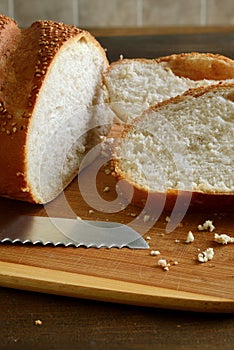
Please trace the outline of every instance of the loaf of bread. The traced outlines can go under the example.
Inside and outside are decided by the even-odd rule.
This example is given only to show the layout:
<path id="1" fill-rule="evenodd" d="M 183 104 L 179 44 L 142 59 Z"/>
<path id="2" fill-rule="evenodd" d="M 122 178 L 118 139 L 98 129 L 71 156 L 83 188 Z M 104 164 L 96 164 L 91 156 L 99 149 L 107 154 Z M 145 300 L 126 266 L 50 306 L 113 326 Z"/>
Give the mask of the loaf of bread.
<path id="1" fill-rule="evenodd" d="M 132 202 L 142 207 L 145 203 L 147 195 L 151 194 L 151 199 L 155 200 L 166 197 L 166 208 L 172 208 L 179 193 L 182 197 L 191 194 L 191 204 L 207 204 L 211 208 L 211 204 L 218 204 L 218 208 L 231 201 L 234 205 L 234 90 L 234 84 L 219 84 L 190 90 L 182 95 L 172 98 L 146 110 L 141 117 L 135 119 L 131 126 L 125 126 L 122 137 L 116 149 L 115 160 L 115 166 L 116 176 L 123 181 L 120 182 L 122 191 L 127 198 L 131 186 L 136 190 Z"/>
<path id="2" fill-rule="evenodd" d="M 195 88 L 212 84 L 219 81 L 234 79 L 234 64 L 233 60 L 220 55 L 201 53 L 177 54 L 156 59 L 121 59 L 111 64 L 104 75 L 105 86 L 108 92 L 109 103 L 119 118 L 124 121 L 130 121 L 141 114 L 147 108 L 169 98 L 174 97 L 183 93 L 190 88 Z"/>
<path id="3" fill-rule="evenodd" d="M 105 52 L 98 42 L 87 32 L 75 27 L 49 21 L 38 21 L 32 24 L 29 28 L 21 30 L 15 21 L 5 16 L 0 16 L 0 170 L 0 195 L 36 203 L 46 203 L 55 198 L 71 181 L 77 173 L 81 160 L 89 147 L 100 141 L 100 135 L 107 132 L 106 128 L 97 128 L 96 132 L 90 131 L 94 126 L 98 126 L 98 121 L 92 123 L 95 115 L 92 111 L 92 107 L 102 102 L 102 73 L 108 67 L 108 63 Z"/>

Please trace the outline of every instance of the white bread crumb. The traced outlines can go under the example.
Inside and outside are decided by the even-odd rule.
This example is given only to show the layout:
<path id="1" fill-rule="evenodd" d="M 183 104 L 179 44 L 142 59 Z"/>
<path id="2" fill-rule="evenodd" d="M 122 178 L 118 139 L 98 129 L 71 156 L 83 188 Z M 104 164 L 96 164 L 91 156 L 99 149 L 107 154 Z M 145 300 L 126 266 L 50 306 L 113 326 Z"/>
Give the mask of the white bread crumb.
<path id="1" fill-rule="evenodd" d="M 156 250 L 152 250 L 150 253 L 150 255 L 155 256 L 162 254 L 159 252 L 161 251 Z"/>
<path id="2" fill-rule="evenodd" d="M 185 241 L 185 243 L 192 243 L 194 240 L 194 236 L 192 232 L 193 231 L 189 231 L 187 237 Z"/>
<path id="3" fill-rule="evenodd" d="M 35 320 L 34 323 L 36 326 L 41 326 L 42 325 L 42 321 L 38 319 L 39 320 Z"/>
<path id="4" fill-rule="evenodd" d="M 198 261 L 204 263 L 208 261 L 213 259 L 214 256 L 214 252 L 213 248 L 208 248 L 203 252 L 198 254 Z"/>
<path id="5" fill-rule="evenodd" d="M 158 261 L 158 265 L 162 267 L 164 269 L 162 270 L 168 271 L 170 266 L 170 262 L 169 264 L 166 259 L 159 259 Z"/>
<path id="6" fill-rule="evenodd" d="M 150 215 L 144 215 L 143 222 L 144 220 L 144 223 L 148 222 L 150 218 Z"/>
<path id="7" fill-rule="evenodd" d="M 224 234 L 220 234 L 220 235 L 216 233 L 215 233 L 214 237 L 214 241 L 218 243 L 223 244 L 234 243 L 234 238 L 229 236 L 230 235 Z"/>
<path id="8" fill-rule="evenodd" d="M 215 228 L 214 224 L 213 226 L 213 221 L 210 220 L 206 220 L 202 225 L 198 225 L 198 230 L 201 231 L 208 231 L 212 232 Z"/>

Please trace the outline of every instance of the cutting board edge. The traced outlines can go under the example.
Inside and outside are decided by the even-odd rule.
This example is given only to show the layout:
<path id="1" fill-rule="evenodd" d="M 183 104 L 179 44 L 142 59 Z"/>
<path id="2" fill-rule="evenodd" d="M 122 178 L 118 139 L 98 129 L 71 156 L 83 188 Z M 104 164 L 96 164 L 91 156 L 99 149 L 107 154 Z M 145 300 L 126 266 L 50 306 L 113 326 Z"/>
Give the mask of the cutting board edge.
<path id="1" fill-rule="evenodd" d="M 117 303 L 178 310 L 202 312 L 223 313 L 234 313 L 234 299 L 229 299 L 198 294 L 189 292 L 177 291 L 165 288 L 157 287 L 108 278 L 85 275 L 57 270 L 0 261 L 0 286 L 57 295 Z"/>

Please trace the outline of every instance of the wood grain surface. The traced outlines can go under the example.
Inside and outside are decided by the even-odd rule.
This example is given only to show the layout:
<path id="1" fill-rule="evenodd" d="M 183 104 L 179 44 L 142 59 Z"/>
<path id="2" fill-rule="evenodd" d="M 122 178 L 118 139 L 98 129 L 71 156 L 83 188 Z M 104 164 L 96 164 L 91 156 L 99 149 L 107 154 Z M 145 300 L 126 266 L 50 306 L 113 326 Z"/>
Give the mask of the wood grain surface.
<path id="1" fill-rule="evenodd" d="M 148 229 L 143 236 L 148 242 L 150 246 L 150 250 L 133 250 L 126 248 L 121 249 L 58 247 L 22 244 L 1 244 L 0 249 L 0 285 L 5 286 L 101 300 L 178 309 L 233 312 L 234 304 L 233 244 L 223 245 L 214 242 L 214 232 L 198 231 L 197 226 L 208 219 L 213 221 L 216 228 L 215 232 L 228 234 L 234 236 L 233 216 L 232 212 L 221 212 L 197 211 L 189 210 L 183 220 L 173 232 L 165 233 L 169 213 L 162 212 L 161 216 L 154 224 L 149 221 Z M 116 221 L 137 227 L 137 221 L 142 209 L 129 204 L 127 208 L 117 213 L 108 213 L 97 209 L 100 201 L 106 201 L 110 208 L 112 200 L 116 198 L 116 178 L 110 174 L 106 174 L 106 169 L 111 169 L 111 165 L 105 163 L 101 157 L 98 161 L 86 169 L 79 175 L 80 179 L 84 178 L 87 185 L 85 189 L 86 201 L 80 192 L 77 179 L 75 179 L 62 195 L 45 207 L 32 205 L 1 198 L 0 203 L 1 214 L 11 212 L 13 218 L 17 213 L 29 215 L 44 215 L 70 217 L 75 214 L 83 219 Z M 213 247 L 215 254 L 214 259 L 204 264 L 197 261 L 198 253 L 203 251 L 209 247 Z M 166 259 L 171 265 L 168 272 L 158 265 L 159 259 Z M 191 229 L 195 237 L 195 241 L 190 244 L 185 243 L 187 235 Z M 99 169 L 96 183 L 92 185 L 95 169 Z M 160 256 L 150 256 L 151 250 L 160 250 Z M 97 185 L 98 197 L 93 190 L 93 185 Z M 107 186 L 110 191 L 103 191 Z M 104 166 L 100 166 L 104 162 Z"/>

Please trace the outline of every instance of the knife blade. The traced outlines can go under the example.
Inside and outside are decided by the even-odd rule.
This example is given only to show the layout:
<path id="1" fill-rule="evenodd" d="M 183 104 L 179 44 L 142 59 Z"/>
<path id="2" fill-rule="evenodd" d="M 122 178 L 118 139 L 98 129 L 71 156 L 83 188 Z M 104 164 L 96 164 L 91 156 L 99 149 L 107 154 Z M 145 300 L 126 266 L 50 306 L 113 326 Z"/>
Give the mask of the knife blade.
<path id="1" fill-rule="evenodd" d="M 5 216 L 0 218 L 0 242 L 9 242 L 14 243 L 18 242 L 35 244 L 40 243 L 44 245 L 51 244 L 55 246 L 59 245 L 80 247 L 81 246 L 88 248 L 92 247 L 97 248 L 105 247 L 106 248 L 120 248 L 127 247 L 133 249 L 148 249 L 149 247 L 146 241 L 134 230 L 129 226 L 115 222 L 97 221 L 74 219 L 67 218 L 45 217 L 20 215 L 15 217 Z"/>

